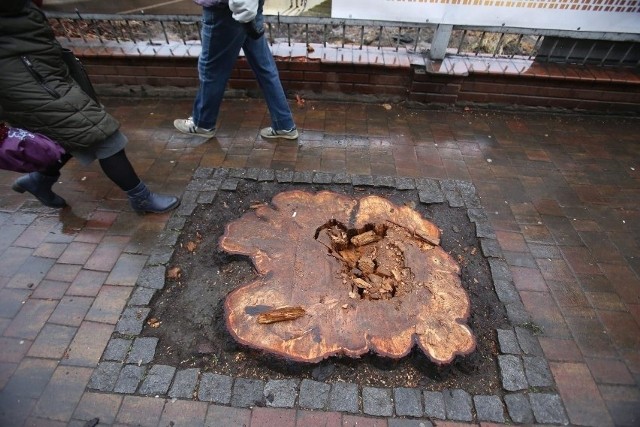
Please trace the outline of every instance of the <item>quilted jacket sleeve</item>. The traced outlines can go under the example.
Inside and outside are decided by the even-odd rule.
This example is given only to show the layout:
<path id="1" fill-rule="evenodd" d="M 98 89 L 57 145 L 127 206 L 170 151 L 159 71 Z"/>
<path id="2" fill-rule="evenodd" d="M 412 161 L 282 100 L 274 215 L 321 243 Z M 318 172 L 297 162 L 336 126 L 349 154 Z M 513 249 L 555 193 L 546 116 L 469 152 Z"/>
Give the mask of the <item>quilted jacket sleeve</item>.
<path id="1" fill-rule="evenodd" d="M 229 8 L 231 9 L 233 18 L 237 21 L 243 23 L 251 22 L 255 18 L 257 14 L 259 0 L 229 0 Z"/>

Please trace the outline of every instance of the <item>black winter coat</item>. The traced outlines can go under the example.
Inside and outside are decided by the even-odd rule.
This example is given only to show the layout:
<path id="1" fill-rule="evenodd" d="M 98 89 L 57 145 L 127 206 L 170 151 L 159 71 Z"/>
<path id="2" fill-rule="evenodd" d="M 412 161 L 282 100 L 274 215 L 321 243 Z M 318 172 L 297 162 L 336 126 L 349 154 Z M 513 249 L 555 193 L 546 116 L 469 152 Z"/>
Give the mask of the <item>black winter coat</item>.
<path id="1" fill-rule="evenodd" d="M 98 104 L 85 94 L 75 82 L 70 78 L 68 69 L 62 58 L 61 48 L 43 12 L 26 0 L 0 0 L 0 104 L 3 116 L 11 125 L 47 135 L 59 143 L 68 151 L 83 150 L 101 143 L 119 129 L 119 123 Z"/>

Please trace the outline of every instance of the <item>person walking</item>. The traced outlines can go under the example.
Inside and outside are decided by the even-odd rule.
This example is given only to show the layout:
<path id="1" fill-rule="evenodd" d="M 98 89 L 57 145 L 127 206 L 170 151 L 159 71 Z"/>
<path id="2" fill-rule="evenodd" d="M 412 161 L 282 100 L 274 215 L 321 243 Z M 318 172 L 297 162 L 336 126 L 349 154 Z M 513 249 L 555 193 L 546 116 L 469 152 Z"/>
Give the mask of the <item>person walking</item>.
<path id="1" fill-rule="evenodd" d="M 1 0 L 0 5 L 0 92 L 0 116 L 13 126 L 44 135 L 59 143 L 66 151 L 60 161 L 42 170 L 22 176 L 13 183 L 12 189 L 20 193 L 29 192 L 47 207 L 61 208 L 67 205 L 64 199 L 52 191 L 52 187 L 58 180 L 62 168 L 73 156 L 85 166 L 97 159 L 106 176 L 126 193 L 131 206 L 137 213 L 162 213 L 179 206 L 180 198 L 151 192 L 136 173 L 125 153 L 127 138 L 120 130 L 120 123 L 104 109 L 102 105 L 85 93 L 71 77 L 62 55 L 62 48 L 57 41 L 45 15 L 39 8 L 28 0 Z"/>
<path id="2" fill-rule="evenodd" d="M 269 139 L 280 138 L 292 140 L 297 139 L 299 135 L 279 77 L 278 71 L 264 34 L 263 0 L 193 0 L 203 6 L 202 28 L 201 32 L 202 50 L 198 60 L 199 88 L 194 102 L 191 116 L 186 119 L 175 119 L 174 127 L 181 132 L 210 138 L 215 135 L 215 128 L 226 85 L 242 48 L 261 88 L 271 116 L 271 126 L 260 130 L 260 136 Z"/>

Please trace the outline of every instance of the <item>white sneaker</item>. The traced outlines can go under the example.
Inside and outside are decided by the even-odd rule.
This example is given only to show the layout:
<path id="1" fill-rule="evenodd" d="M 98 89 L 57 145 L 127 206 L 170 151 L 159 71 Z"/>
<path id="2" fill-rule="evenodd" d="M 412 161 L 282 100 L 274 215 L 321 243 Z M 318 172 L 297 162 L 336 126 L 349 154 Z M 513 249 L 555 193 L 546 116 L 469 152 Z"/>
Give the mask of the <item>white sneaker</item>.
<path id="1" fill-rule="evenodd" d="M 270 139 L 280 138 L 292 140 L 297 139 L 299 136 L 297 129 L 295 127 L 290 130 L 274 130 L 272 127 L 268 127 L 261 130 L 260 134 L 263 138 Z"/>
<path id="2" fill-rule="evenodd" d="M 178 119 L 174 120 L 174 127 L 179 131 L 186 134 L 196 135 L 209 138 L 213 137 L 215 134 L 215 128 L 210 129 L 206 129 L 196 126 L 191 116 L 186 119 Z"/>

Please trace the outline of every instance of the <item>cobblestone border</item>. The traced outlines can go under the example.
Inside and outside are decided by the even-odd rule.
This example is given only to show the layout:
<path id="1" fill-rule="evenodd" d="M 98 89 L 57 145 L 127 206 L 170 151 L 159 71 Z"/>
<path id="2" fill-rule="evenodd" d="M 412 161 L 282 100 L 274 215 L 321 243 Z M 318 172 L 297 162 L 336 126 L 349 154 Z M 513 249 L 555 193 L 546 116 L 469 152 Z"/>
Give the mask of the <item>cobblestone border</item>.
<path id="1" fill-rule="evenodd" d="M 284 171 L 250 168 L 244 169 L 198 168 L 183 196 L 181 205 L 175 212 L 162 233 L 117 324 L 114 332 L 88 385 L 93 390 L 126 394 L 165 396 L 177 399 L 192 399 L 243 408 L 258 406 L 323 410 L 388 417 L 409 417 L 472 422 L 568 424 L 568 418 L 560 397 L 555 390 L 554 380 L 537 338 L 531 329 L 531 320 L 520 298 L 491 225 L 473 185 L 466 181 L 404 178 L 394 177 Z M 312 184 L 338 184 L 394 188 L 398 190 L 416 190 L 422 204 L 447 203 L 452 207 L 466 208 L 469 220 L 474 224 L 483 254 L 488 260 L 496 292 L 515 328 L 497 330 L 499 346 L 498 365 L 505 396 L 491 395 L 472 395 L 461 389 L 430 391 L 414 388 L 378 388 L 343 382 L 327 383 L 307 379 L 257 380 L 200 372 L 197 368 L 178 370 L 172 366 L 151 364 L 159 339 L 139 336 L 150 311 L 149 303 L 156 292 L 164 287 L 166 268 L 185 222 L 199 204 L 212 202 L 218 191 L 235 191 L 242 180 L 266 182 Z"/>

